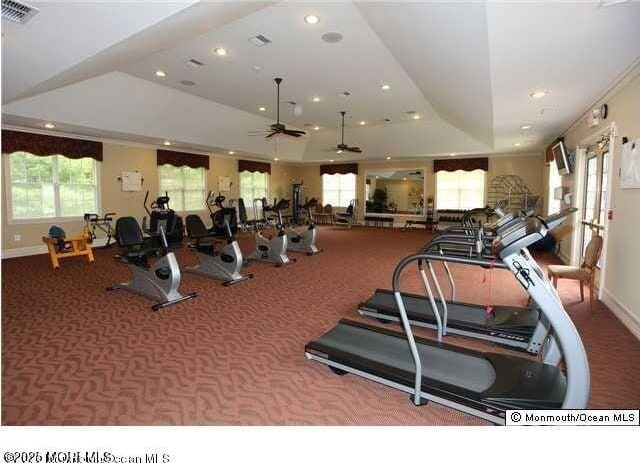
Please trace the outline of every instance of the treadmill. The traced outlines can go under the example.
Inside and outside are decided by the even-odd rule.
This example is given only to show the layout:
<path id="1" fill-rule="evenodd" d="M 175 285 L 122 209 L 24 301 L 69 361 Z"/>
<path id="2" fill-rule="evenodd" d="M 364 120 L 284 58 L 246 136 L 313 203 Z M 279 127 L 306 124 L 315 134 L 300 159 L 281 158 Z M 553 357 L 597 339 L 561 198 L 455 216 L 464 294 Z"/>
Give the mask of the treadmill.
<path id="1" fill-rule="evenodd" d="M 442 247 L 447 248 L 448 243 L 464 244 L 471 249 L 471 242 L 459 238 L 453 239 L 445 236 L 436 238 L 423 249 L 428 268 L 438 296 L 430 295 L 423 259 L 418 261 L 418 267 L 428 296 L 406 293 L 401 293 L 409 321 L 413 325 L 431 329 L 438 329 L 438 317 L 444 321 L 438 337 L 450 333 L 492 342 L 516 349 L 522 350 L 534 355 L 539 354 L 549 333 L 549 323 L 534 304 L 528 307 L 494 306 L 490 312 L 486 310 L 486 306 L 455 301 L 455 284 L 447 262 L 456 262 L 488 268 L 506 268 L 505 264 L 494 257 L 490 259 L 480 247 L 461 260 L 457 258 L 461 255 L 448 253 L 448 259 L 434 258 L 434 256 L 444 256 Z M 400 315 L 391 290 L 377 289 L 372 297 L 360 303 L 358 310 L 361 315 L 377 318 L 381 323 L 400 322 Z M 441 260 L 445 268 L 451 288 L 451 298 L 447 301 L 433 271 L 431 260 Z M 576 208 L 567 208 L 563 212 L 541 219 L 546 225 L 547 230 L 555 228 L 562 224 L 568 215 L 576 211 Z M 504 239 L 509 239 L 510 231 L 521 226 L 522 220 L 502 230 Z M 438 312 L 432 312 L 430 304 L 431 297 L 437 300 Z M 500 234 L 496 240 L 502 239 Z"/>
<path id="2" fill-rule="evenodd" d="M 393 293 L 402 321 L 404 332 L 392 331 L 342 319 L 333 329 L 305 346 L 306 357 L 329 366 L 338 375 L 351 373 L 408 393 L 414 405 L 423 405 L 430 400 L 498 424 L 504 424 L 507 409 L 582 409 L 587 405 L 590 379 L 588 363 L 585 350 L 577 330 L 564 309 L 556 291 L 529 253 L 526 247 L 546 234 L 548 227 L 540 218 L 531 218 L 505 235 L 496 239 L 494 249 L 517 280 L 537 303 L 552 327 L 553 334 L 546 346 L 550 351 L 543 362 L 512 356 L 481 352 L 414 337 L 400 291 L 399 281 L 403 269 L 418 260 L 435 257 L 419 254 L 406 257 L 397 266 L 393 275 Z M 567 370 L 566 377 L 558 365 L 563 359 Z"/>

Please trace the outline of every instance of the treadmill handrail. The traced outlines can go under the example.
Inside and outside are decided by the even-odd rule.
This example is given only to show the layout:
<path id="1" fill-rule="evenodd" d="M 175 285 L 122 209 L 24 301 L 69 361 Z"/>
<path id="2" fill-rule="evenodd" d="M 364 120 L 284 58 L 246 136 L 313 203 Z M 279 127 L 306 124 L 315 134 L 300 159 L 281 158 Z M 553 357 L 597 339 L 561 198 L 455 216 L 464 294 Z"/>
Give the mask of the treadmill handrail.
<path id="1" fill-rule="evenodd" d="M 455 256 L 444 254 L 437 254 L 428 252 L 424 252 L 416 255 L 425 260 L 433 260 L 471 265 L 475 265 L 488 268 L 491 267 L 504 269 L 508 268 L 497 256 L 495 260 L 490 260 L 482 257 L 472 258 Z"/>
<path id="2" fill-rule="evenodd" d="M 420 405 L 421 401 L 422 383 L 422 364 L 406 309 L 402 300 L 400 284 L 400 276 L 405 267 L 416 260 L 421 267 L 423 260 L 428 260 L 431 256 L 427 254 L 416 254 L 407 256 L 400 261 L 394 270 L 392 280 L 392 289 L 405 334 L 409 345 L 415 368 L 414 391 L 413 397 L 415 405 Z M 431 291 L 427 291 L 436 320 L 439 320 L 439 316 L 435 302 Z M 442 333 L 442 326 L 439 322 L 439 334 Z M 428 282 L 424 282 L 428 287 Z"/>

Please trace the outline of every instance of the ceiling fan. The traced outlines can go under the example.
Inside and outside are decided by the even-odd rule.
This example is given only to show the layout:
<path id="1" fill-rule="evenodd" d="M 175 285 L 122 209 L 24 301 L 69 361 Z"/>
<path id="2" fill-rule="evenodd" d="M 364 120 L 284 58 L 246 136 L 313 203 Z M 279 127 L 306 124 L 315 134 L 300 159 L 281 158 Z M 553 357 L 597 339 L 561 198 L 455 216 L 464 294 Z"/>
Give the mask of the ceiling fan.
<path id="1" fill-rule="evenodd" d="M 266 132 L 262 131 L 253 131 L 249 133 L 254 134 L 262 134 L 266 133 L 265 139 L 266 137 L 268 139 L 276 135 L 281 134 L 289 136 L 296 138 L 300 137 L 306 134 L 306 132 L 299 130 L 287 129 L 285 125 L 281 123 L 279 119 L 280 113 L 280 86 L 283 80 L 283 79 L 278 77 L 274 79 L 277 86 L 277 119 L 276 123 L 270 125 L 268 130 Z"/>
<path id="2" fill-rule="evenodd" d="M 335 147 L 331 147 L 331 151 L 335 150 L 337 154 L 341 154 L 346 151 L 357 153 L 362 153 L 361 148 L 353 146 L 349 146 L 344 143 L 344 138 L 345 118 L 346 112 L 341 110 L 341 142 Z"/>

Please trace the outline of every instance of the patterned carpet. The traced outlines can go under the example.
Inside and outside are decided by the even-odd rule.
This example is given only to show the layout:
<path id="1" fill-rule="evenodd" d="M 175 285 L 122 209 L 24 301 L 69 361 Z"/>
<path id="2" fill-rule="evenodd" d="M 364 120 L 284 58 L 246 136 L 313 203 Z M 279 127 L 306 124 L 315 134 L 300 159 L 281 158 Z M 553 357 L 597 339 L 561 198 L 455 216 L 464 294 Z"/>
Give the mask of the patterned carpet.
<path id="1" fill-rule="evenodd" d="M 251 263 L 255 279 L 226 289 L 214 281 L 191 274 L 183 275 L 182 292 L 198 291 L 199 297 L 156 313 L 150 310 L 150 301 L 126 292 L 107 293 L 104 287 L 130 277 L 126 266 L 111 260 L 112 250 L 97 250 L 95 264 L 73 259 L 62 261 L 62 268 L 53 273 L 45 255 L 2 261 L 2 423 L 6 425 L 220 424 L 261 425 L 478 425 L 486 422 L 435 404 L 414 408 L 405 394 L 352 375 L 341 377 L 303 356 L 304 345 L 334 325 L 341 317 L 360 319 L 355 306 L 377 287 L 389 287 L 392 270 L 401 257 L 419 248 L 429 237 L 422 231 L 400 231 L 364 229 L 339 230 L 323 227 L 319 233 L 319 244 L 326 252 L 312 257 L 297 255 L 298 261 L 287 268 L 274 268 L 268 264 Z M 592 375 L 591 408 L 640 407 L 640 342 L 601 304 L 591 310 L 586 303 L 580 303 L 576 284 L 562 281 L 560 290 L 567 309 L 579 328 L 588 351 Z M 483 270 L 454 266 L 461 299 L 485 303 L 489 298 Z M 527 296 L 507 271 L 493 270 L 491 300 L 495 304 L 524 304 Z M 447 342 L 495 350 L 494 346 L 450 336 Z M 406 290 L 419 290 L 417 275 L 408 271 L 403 279 Z M 185 265 L 195 262 L 188 250 L 178 250 L 178 260 Z M 251 247 L 251 237 L 240 239 L 247 254 Z M 417 330 L 418 335 L 433 337 L 430 331 Z"/>

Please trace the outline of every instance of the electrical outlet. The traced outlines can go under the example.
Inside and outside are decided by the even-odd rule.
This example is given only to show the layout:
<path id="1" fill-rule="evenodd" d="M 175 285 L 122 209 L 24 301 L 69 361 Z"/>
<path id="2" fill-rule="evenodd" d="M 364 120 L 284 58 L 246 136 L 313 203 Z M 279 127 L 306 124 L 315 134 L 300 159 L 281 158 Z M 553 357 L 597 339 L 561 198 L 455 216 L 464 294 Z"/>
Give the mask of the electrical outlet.
<path id="1" fill-rule="evenodd" d="M 14 234 L 14 241 L 17 242 L 21 241 L 21 236 L 20 234 L 16 234 L 15 236 Z"/>

